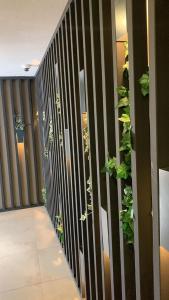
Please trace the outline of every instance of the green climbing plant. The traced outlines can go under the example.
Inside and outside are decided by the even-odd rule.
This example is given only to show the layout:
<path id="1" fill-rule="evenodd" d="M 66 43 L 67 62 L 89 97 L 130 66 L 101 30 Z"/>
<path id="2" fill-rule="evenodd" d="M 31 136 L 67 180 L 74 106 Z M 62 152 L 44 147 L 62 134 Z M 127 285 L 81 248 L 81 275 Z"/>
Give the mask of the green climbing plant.
<path id="1" fill-rule="evenodd" d="M 141 92 L 143 96 L 145 96 L 149 95 L 149 72 L 145 73 L 140 77 L 139 82 L 141 88 Z"/>
<path id="2" fill-rule="evenodd" d="M 45 146 L 44 148 L 43 155 L 45 159 L 48 159 L 49 155 L 49 151 L 47 147 Z"/>
<path id="3" fill-rule="evenodd" d="M 61 94 L 57 93 L 56 98 L 56 105 L 58 114 L 61 114 L 61 104 L 60 95 Z"/>
<path id="4" fill-rule="evenodd" d="M 118 87 L 117 91 L 119 98 L 118 104 L 115 108 L 119 110 L 119 116 L 118 121 L 122 124 L 122 128 L 120 142 L 120 146 L 119 151 L 121 154 L 122 162 L 118 165 L 116 157 L 108 158 L 102 171 L 107 173 L 114 178 L 123 180 L 124 186 L 123 192 L 122 209 L 120 212 L 120 220 L 122 224 L 123 233 L 126 240 L 128 244 L 134 244 L 134 221 L 133 202 L 132 189 L 131 166 L 131 155 L 132 145 L 131 130 L 130 107 L 129 91 L 128 86 L 128 72 L 129 68 L 128 51 L 128 44 L 126 41 L 124 45 L 125 49 L 125 63 L 123 67 L 125 80 L 127 84 Z"/>
<path id="5" fill-rule="evenodd" d="M 128 244 L 133 244 L 134 232 L 134 225 L 133 221 L 134 217 L 133 206 L 133 199 L 132 190 L 131 186 L 127 186 L 127 184 L 124 189 L 124 193 L 122 202 L 123 208 L 122 212 L 121 210 L 120 213 L 120 219 L 122 223 L 122 226 L 125 238 L 127 240 Z"/>
<path id="6" fill-rule="evenodd" d="M 42 188 L 41 192 L 42 194 L 42 199 L 45 206 L 47 203 L 47 193 L 46 188 Z"/>
<path id="7" fill-rule="evenodd" d="M 51 144 L 54 142 L 54 135 L 53 124 L 52 120 L 50 120 L 49 125 L 49 136 L 48 137 L 50 145 Z"/>
<path id="8" fill-rule="evenodd" d="M 56 228 L 58 235 L 59 238 L 62 243 L 64 242 L 64 231 L 63 224 L 63 220 L 61 215 L 57 215 L 56 218 L 56 224 L 57 222 Z"/>
<path id="9" fill-rule="evenodd" d="M 92 184 L 91 176 L 90 178 L 89 176 L 89 179 L 87 181 L 87 191 L 89 195 L 89 203 L 87 204 L 87 208 L 83 214 L 82 214 L 80 219 L 81 221 L 85 221 L 90 214 L 92 214 L 93 208 L 93 199 L 92 201 L 93 197 Z"/>
<path id="10" fill-rule="evenodd" d="M 23 131 L 25 127 L 24 119 L 23 116 L 17 115 L 15 117 L 15 128 L 16 130 L 20 130 Z"/>

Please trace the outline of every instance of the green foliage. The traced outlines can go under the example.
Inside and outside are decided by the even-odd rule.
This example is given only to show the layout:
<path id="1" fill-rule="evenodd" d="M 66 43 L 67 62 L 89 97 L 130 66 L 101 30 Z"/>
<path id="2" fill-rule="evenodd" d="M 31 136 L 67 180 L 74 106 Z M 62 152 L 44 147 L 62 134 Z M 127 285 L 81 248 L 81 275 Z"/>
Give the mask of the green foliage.
<path id="1" fill-rule="evenodd" d="M 127 70 L 128 72 L 129 68 L 129 62 L 127 61 L 123 66 L 124 71 Z"/>
<path id="2" fill-rule="evenodd" d="M 60 215 L 56 216 L 56 218 L 57 224 L 56 229 L 58 233 L 59 238 L 62 243 L 64 242 L 64 235 L 63 222 L 62 217 L 63 216 Z"/>
<path id="3" fill-rule="evenodd" d="M 126 114 L 123 113 L 119 119 L 118 117 L 118 120 L 124 123 L 130 123 L 130 116 L 129 115 L 125 113 Z"/>
<path id="4" fill-rule="evenodd" d="M 58 114 L 61 114 L 61 103 L 60 96 L 58 93 L 56 96 L 56 102 L 57 110 Z"/>
<path id="5" fill-rule="evenodd" d="M 84 127 L 86 128 L 83 128 L 83 134 L 84 148 L 84 152 L 88 154 L 88 158 L 89 156 L 89 147 L 90 149 L 89 144 L 89 134 L 88 127 Z"/>
<path id="6" fill-rule="evenodd" d="M 16 115 L 15 118 L 15 128 L 16 130 L 20 130 L 23 131 L 25 126 L 24 122 L 24 118 L 22 116 L 18 115 Z"/>
<path id="7" fill-rule="evenodd" d="M 127 165 L 126 162 L 123 162 L 119 165 L 117 164 L 116 159 L 114 156 L 113 158 L 109 158 L 106 162 L 104 167 L 102 171 L 102 172 L 107 173 L 111 176 L 112 176 L 116 179 L 123 179 L 125 180 L 130 177 L 130 166 Z"/>
<path id="8" fill-rule="evenodd" d="M 107 172 L 108 174 L 116 179 L 120 179 L 127 183 L 123 191 L 123 199 L 122 204 L 123 208 L 120 214 L 120 219 L 122 223 L 122 227 L 125 238 L 128 244 L 134 244 L 134 220 L 133 203 L 132 188 L 129 184 L 131 180 L 131 153 L 132 147 L 131 130 L 130 109 L 129 92 L 128 87 L 122 85 L 116 89 L 119 96 L 119 100 L 118 104 L 116 108 L 118 108 L 121 116 L 117 119 L 123 124 L 123 128 L 121 134 L 120 147 L 119 151 L 122 152 L 122 162 L 118 166 L 117 162 L 116 157 L 108 158 L 102 171 L 103 172 Z M 122 76 L 128 79 L 128 71 L 129 67 L 128 56 L 128 43 L 124 43 L 125 51 L 125 64 L 123 67 L 124 72 Z"/>
<path id="9" fill-rule="evenodd" d="M 62 131 L 59 135 L 59 142 L 60 146 L 63 146 L 63 135 Z"/>
<path id="10" fill-rule="evenodd" d="M 84 222 L 87 218 L 88 216 L 87 210 L 86 212 L 85 210 L 84 214 L 81 215 L 80 221 Z"/>
<path id="11" fill-rule="evenodd" d="M 43 155 L 45 159 L 48 159 L 49 155 L 49 151 L 47 147 L 44 147 L 44 150 Z"/>
<path id="12" fill-rule="evenodd" d="M 123 203 L 122 201 L 123 206 L 123 210 L 120 213 L 120 219 L 122 223 L 123 232 L 128 244 L 133 244 L 134 242 L 134 225 L 133 227 L 134 220 L 133 203 L 133 199 L 132 190 L 131 186 L 125 186 L 124 190 Z"/>
<path id="13" fill-rule="evenodd" d="M 116 179 L 122 179 L 127 180 L 130 176 L 131 172 L 130 171 L 130 166 L 129 166 L 124 162 L 123 161 L 120 165 L 116 166 Z"/>
<path id="14" fill-rule="evenodd" d="M 54 133 L 52 120 L 50 120 L 49 125 L 49 133 L 48 140 L 49 138 L 49 143 L 52 144 L 54 140 Z"/>
<path id="15" fill-rule="evenodd" d="M 47 203 L 47 195 L 46 188 L 42 188 L 42 191 L 41 189 L 43 203 L 46 205 Z"/>
<path id="16" fill-rule="evenodd" d="M 125 151 L 127 151 L 131 153 L 132 146 L 131 139 L 131 127 L 130 123 L 123 123 L 123 128 L 121 142 L 120 148 L 120 152 Z"/>
<path id="17" fill-rule="evenodd" d="M 124 42 L 125 54 L 125 59 L 128 60 L 128 42 L 126 42 L 128 41 Z"/>
<path id="18" fill-rule="evenodd" d="M 87 191 L 89 194 L 90 202 L 87 206 L 87 208 L 83 214 L 81 216 L 80 220 L 84 222 L 91 213 L 92 215 L 93 207 L 93 196 L 92 181 L 90 176 L 89 179 L 87 181 Z"/>
<path id="19" fill-rule="evenodd" d="M 129 98 L 128 97 L 124 97 L 120 99 L 119 102 L 117 106 L 118 108 L 127 107 L 129 106 Z"/>
<path id="20" fill-rule="evenodd" d="M 149 72 L 148 72 L 144 74 L 143 74 L 139 80 L 139 83 L 141 87 L 141 91 L 143 96 L 145 96 L 149 95 Z"/>
<path id="21" fill-rule="evenodd" d="M 117 91 L 118 95 L 122 98 L 127 97 L 128 99 L 128 89 L 124 86 L 119 86 L 117 89 Z"/>
<path id="22" fill-rule="evenodd" d="M 106 162 L 105 161 L 105 165 L 103 169 L 102 168 L 102 173 L 107 173 L 111 176 L 113 175 L 116 169 L 116 157 L 112 157 L 114 158 L 108 158 Z"/>

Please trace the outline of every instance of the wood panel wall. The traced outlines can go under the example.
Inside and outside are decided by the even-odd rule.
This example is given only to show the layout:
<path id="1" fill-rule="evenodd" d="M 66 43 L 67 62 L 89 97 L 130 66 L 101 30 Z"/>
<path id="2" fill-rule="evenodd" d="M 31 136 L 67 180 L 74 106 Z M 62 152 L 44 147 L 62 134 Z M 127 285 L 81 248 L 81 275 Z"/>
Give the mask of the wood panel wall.
<path id="1" fill-rule="evenodd" d="M 35 84 L 33 79 L 1 79 L 0 82 L 0 157 L 0 210 L 3 211 L 11 209 L 23 208 L 41 204 L 42 200 L 41 190 L 43 185 L 42 172 L 42 166 L 40 153 L 40 139 L 38 115 L 37 112 Z M 16 117 L 20 117 L 23 118 L 24 126 L 23 134 L 24 136 L 22 141 L 18 140 L 16 126 Z"/>
<path id="2" fill-rule="evenodd" d="M 166 133 L 168 122 L 168 100 L 166 91 L 168 76 L 166 67 L 168 63 L 166 41 L 166 37 L 168 33 L 168 11 L 165 7 L 166 1 L 102 0 L 71 0 L 68 4 L 47 50 L 36 78 L 36 84 L 38 103 L 42 152 L 44 152 L 43 165 L 48 210 L 61 242 L 74 277 L 82 297 L 88 300 L 134 300 L 169 299 L 167 287 L 166 270 L 164 263 L 167 259 L 162 251 L 160 261 L 159 182 L 159 168 L 168 167 L 168 139 Z M 123 160 L 123 155 L 119 151 L 121 143 L 122 126 L 119 121 L 119 112 L 117 108 L 119 97 L 117 88 L 124 83 L 125 45 L 127 40 L 129 51 L 129 75 L 128 82 L 130 105 L 132 147 L 131 154 L 131 177 L 133 197 L 134 219 L 134 240 L 133 245 L 129 245 L 124 234 L 120 217 L 120 213 L 124 206 L 123 202 L 125 181 L 121 179 L 117 180 L 108 174 L 103 174 L 102 170 L 108 157 L 115 157 L 119 165 Z M 149 70 L 150 86 L 149 96 L 142 96 L 139 78 Z M 88 127 L 89 142 L 87 151 L 84 136 L 85 128 Z M 62 235 L 58 228 L 61 223 L 63 230 Z M 92 190 L 89 194 L 89 177 Z M 162 276 L 160 285 L 160 262 Z M 52 123 L 52 142 L 50 137 Z M 88 211 L 86 219 L 83 215 Z"/>

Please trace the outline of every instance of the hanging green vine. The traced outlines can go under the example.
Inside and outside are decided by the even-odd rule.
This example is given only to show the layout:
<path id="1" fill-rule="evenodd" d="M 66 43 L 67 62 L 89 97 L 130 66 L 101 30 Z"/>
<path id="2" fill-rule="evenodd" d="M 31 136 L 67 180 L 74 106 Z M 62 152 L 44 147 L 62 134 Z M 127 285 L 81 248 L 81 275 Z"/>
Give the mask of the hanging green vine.
<path id="1" fill-rule="evenodd" d="M 145 73 L 144 73 L 139 80 L 139 83 L 141 87 L 141 92 L 143 96 L 145 96 L 149 95 L 149 72 Z"/>
<path id="2" fill-rule="evenodd" d="M 15 117 L 15 129 L 17 130 L 24 131 L 25 125 L 23 116 L 17 115 Z"/>
<path id="3" fill-rule="evenodd" d="M 44 150 L 43 155 L 45 159 L 48 159 L 49 155 L 49 151 L 47 147 L 44 147 Z"/>
<path id="4" fill-rule="evenodd" d="M 56 96 L 56 102 L 57 110 L 58 114 L 61 114 L 61 103 L 60 96 L 58 93 Z"/>
<path id="5" fill-rule="evenodd" d="M 125 186 L 123 190 L 122 209 L 120 212 L 120 219 L 122 223 L 122 227 L 124 236 L 128 244 L 134 244 L 134 229 L 133 222 L 134 224 L 133 202 L 132 189 L 131 180 L 132 182 L 131 173 L 131 154 L 132 146 L 131 131 L 130 108 L 129 94 L 128 83 L 128 72 L 129 68 L 128 53 L 128 43 L 126 42 L 124 43 L 125 51 L 125 63 L 123 67 L 124 72 L 123 73 L 125 80 L 127 83 L 126 85 L 118 87 L 117 92 L 119 96 L 119 100 L 116 109 L 118 109 L 120 115 L 118 119 L 121 124 L 122 122 L 122 130 L 121 135 L 120 146 L 119 150 L 121 153 L 122 160 L 121 165 L 117 163 L 116 157 L 108 158 L 102 171 L 108 173 L 111 177 L 112 175 L 115 179 L 119 179 L 123 180 Z"/>
<path id="6" fill-rule="evenodd" d="M 88 205 L 87 204 L 87 208 L 84 213 L 85 214 L 82 214 L 80 219 L 81 221 L 85 221 L 90 214 L 92 213 L 93 209 L 93 202 L 92 198 L 93 199 L 92 187 L 92 183 L 91 176 L 87 181 L 87 186 L 88 184 L 87 191 L 89 194 L 90 201 Z"/>
<path id="7" fill-rule="evenodd" d="M 64 241 L 64 235 L 63 222 L 62 217 L 63 216 L 60 215 L 56 216 L 56 220 L 57 224 L 56 229 L 58 233 L 58 236 L 61 242 L 63 243 Z"/>
<path id="8" fill-rule="evenodd" d="M 42 194 L 42 199 L 45 206 L 47 203 L 47 195 L 46 188 L 42 188 L 41 192 Z"/>
<path id="9" fill-rule="evenodd" d="M 89 157 L 89 133 L 87 125 L 84 129 L 83 127 L 83 136 L 84 148 L 84 152 L 88 154 L 88 159 Z"/>
<path id="10" fill-rule="evenodd" d="M 49 133 L 48 140 L 49 138 L 49 143 L 52 144 L 54 140 L 54 133 L 52 120 L 50 120 L 49 125 Z"/>

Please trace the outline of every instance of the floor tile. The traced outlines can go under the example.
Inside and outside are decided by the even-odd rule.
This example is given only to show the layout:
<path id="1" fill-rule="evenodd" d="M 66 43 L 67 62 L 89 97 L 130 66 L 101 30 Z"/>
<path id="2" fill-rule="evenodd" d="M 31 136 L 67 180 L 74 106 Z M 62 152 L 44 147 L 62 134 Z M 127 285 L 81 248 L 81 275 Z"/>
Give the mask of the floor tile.
<path id="1" fill-rule="evenodd" d="M 63 252 L 48 214 L 45 207 L 38 207 L 36 208 L 24 209 L 0 214 L 0 300 L 79 300 L 79 295 Z"/>
<path id="2" fill-rule="evenodd" d="M 29 251 L 31 252 L 21 253 L 17 255 L 11 255 L 4 257 L 0 259 L 0 292 L 18 288 L 26 286 L 35 284 L 40 282 L 40 272 L 39 267 L 38 256 L 36 251 Z"/>
<path id="3" fill-rule="evenodd" d="M 20 289 L 9 291 L 11 292 L 0 293 L 0 300 L 43 300 L 42 291 L 42 289 L 40 285 L 34 285 L 36 286 L 25 287 Z"/>
<path id="4" fill-rule="evenodd" d="M 71 273 L 62 250 L 60 249 L 62 248 L 55 249 L 57 248 L 51 248 L 47 249 L 44 249 L 39 251 L 39 258 L 41 277 L 42 281 L 46 281 L 55 279 L 60 278 L 71 277 Z"/>
<path id="5" fill-rule="evenodd" d="M 75 284 L 72 279 L 58 279 L 60 280 L 56 280 L 48 282 L 42 284 L 42 288 L 43 296 L 45 300 L 80 300 L 77 289 L 76 290 Z"/>

